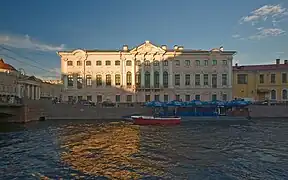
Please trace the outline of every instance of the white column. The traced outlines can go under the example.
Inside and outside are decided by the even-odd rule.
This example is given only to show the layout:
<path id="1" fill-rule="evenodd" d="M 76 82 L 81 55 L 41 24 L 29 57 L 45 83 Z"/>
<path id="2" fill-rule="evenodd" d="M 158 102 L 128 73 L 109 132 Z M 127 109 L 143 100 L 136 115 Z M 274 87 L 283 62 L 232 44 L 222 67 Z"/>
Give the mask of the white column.
<path id="1" fill-rule="evenodd" d="M 77 76 L 79 75 L 75 74 L 73 76 L 73 88 L 76 89 L 77 89 Z"/>
<path id="2" fill-rule="evenodd" d="M 159 80 L 159 85 L 161 89 L 163 86 L 163 60 L 160 60 L 160 64 L 159 62 L 160 67 Z"/>
<path id="3" fill-rule="evenodd" d="M 33 85 L 31 85 L 31 99 L 34 100 L 35 86 Z"/>
<path id="4" fill-rule="evenodd" d="M 124 86 L 128 85 L 126 83 L 126 67 L 125 60 L 122 60 L 122 85 Z"/>
<path id="5" fill-rule="evenodd" d="M 228 61 L 228 78 L 227 76 L 228 86 L 230 88 L 232 88 L 232 83 L 233 79 L 232 75 L 233 77 L 233 72 L 232 74 L 233 68 L 232 70 L 233 66 L 232 64 L 233 58 L 229 58 Z"/>
<path id="6" fill-rule="evenodd" d="M 173 61 L 171 60 L 169 61 L 168 62 L 169 70 L 168 74 L 169 72 L 169 81 L 167 82 L 169 82 L 168 86 L 169 88 L 173 88 L 173 72 L 172 68 L 173 64 L 172 65 Z"/>
<path id="7" fill-rule="evenodd" d="M 42 88 L 38 87 L 38 96 L 40 100 L 41 98 L 41 89 Z"/>
<path id="8" fill-rule="evenodd" d="M 67 89 L 68 85 L 68 76 L 67 75 L 63 75 L 63 81 L 64 89 Z"/>
<path id="9" fill-rule="evenodd" d="M 136 74 L 135 73 L 135 67 L 136 69 L 135 64 L 135 59 L 134 58 L 130 61 L 132 61 L 132 73 L 131 71 L 132 75 L 132 87 L 136 86 L 135 85 L 135 78 Z"/>
<path id="10" fill-rule="evenodd" d="M 30 99 L 30 85 L 27 85 L 27 93 L 26 96 L 27 94 L 27 99 Z"/>
<path id="11" fill-rule="evenodd" d="M 153 88 L 154 86 L 154 66 L 153 62 L 151 63 L 150 64 L 150 88 Z"/>
<path id="12" fill-rule="evenodd" d="M 145 77 L 144 64 L 144 60 L 141 64 L 141 87 L 142 89 L 145 85 Z"/>

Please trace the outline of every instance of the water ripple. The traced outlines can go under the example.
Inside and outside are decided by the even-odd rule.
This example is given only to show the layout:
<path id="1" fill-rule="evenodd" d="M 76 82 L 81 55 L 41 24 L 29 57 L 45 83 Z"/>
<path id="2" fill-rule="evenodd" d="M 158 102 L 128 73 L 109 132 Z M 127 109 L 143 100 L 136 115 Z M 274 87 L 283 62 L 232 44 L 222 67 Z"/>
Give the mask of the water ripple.
<path id="1" fill-rule="evenodd" d="M 125 123 L 117 123 L 85 121 L 55 121 L 36 123 L 14 127 L 1 127 L 0 138 L 0 146 L 1 150 L 0 163 L 3 170 L 0 174 L 0 178 L 4 180 L 17 179 L 39 179 L 44 177 L 54 179 L 142 179 L 195 179 L 244 180 L 248 179 L 279 180 L 288 179 L 288 121 L 258 121 L 254 123 L 242 125 L 220 124 L 204 124 L 186 123 L 180 126 L 173 127 L 147 126 L 136 126 Z"/>

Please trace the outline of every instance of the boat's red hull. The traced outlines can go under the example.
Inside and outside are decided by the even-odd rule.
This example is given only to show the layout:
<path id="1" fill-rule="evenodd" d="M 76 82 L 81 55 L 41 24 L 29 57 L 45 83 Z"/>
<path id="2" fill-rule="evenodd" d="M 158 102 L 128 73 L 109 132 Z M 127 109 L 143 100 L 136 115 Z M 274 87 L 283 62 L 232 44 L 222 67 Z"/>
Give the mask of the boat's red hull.
<path id="1" fill-rule="evenodd" d="M 139 125 L 176 125 L 181 123 L 181 118 L 177 117 L 158 118 L 150 117 L 135 117 L 134 119 L 133 117 L 134 123 L 134 124 Z"/>

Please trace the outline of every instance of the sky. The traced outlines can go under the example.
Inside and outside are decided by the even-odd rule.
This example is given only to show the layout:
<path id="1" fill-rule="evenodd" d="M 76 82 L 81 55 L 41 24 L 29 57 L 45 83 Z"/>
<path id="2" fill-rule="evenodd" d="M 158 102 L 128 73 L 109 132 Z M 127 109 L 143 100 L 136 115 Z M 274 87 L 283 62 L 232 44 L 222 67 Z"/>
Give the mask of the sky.
<path id="1" fill-rule="evenodd" d="M 227 50 L 236 50 L 237 54 L 234 58 L 234 62 L 242 65 L 249 64 L 263 64 L 274 63 L 276 58 L 288 59 L 288 38 L 287 34 L 288 28 L 288 0 L 244 0 L 240 1 L 222 0 L 217 1 L 207 0 L 200 1 L 192 0 L 147 0 L 139 1 L 125 0 L 121 1 L 117 0 L 87 0 L 83 1 L 75 0 L 63 0 L 59 1 L 53 0 L 31 0 L 27 1 L 11 0 L 1 0 L 0 23 L 0 56 L 8 63 L 19 69 L 23 69 L 28 74 L 37 76 L 46 79 L 60 78 L 60 57 L 55 53 L 60 50 L 87 49 L 121 49 L 122 45 L 126 44 L 130 47 L 136 46 L 148 39 L 158 45 L 164 44 L 171 48 L 176 44 L 181 45 L 186 49 L 203 49 L 208 50 L 222 46 Z"/>

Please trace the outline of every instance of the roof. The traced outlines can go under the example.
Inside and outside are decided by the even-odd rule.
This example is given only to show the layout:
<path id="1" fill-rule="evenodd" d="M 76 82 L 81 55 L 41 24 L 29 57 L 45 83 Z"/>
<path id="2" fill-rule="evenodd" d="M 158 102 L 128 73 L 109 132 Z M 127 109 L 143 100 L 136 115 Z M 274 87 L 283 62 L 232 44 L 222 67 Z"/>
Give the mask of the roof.
<path id="1" fill-rule="evenodd" d="M 233 70 L 236 71 L 260 71 L 277 70 L 288 70 L 288 64 L 269 64 L 265 65 L 248 65 L 242 66 L 236 65 L 238 66 L 233 66 Z"/>
<path id="2" fill-rule="evenodd" d="M 175 52 L 192 53 L 210 53 L 214 51 L 214 52 L 218 52 L 232 54 L 236 54 L 236 51 L 224 51 L 219 48 L 214 48 L 210 50 L 194 49 L 184 49 L 186 48 L 179 50 L 181 49 L 174 50 L 176 49 L 168 49 L 168 48 L 164 50 L 167 52 Z M 112 49 L 110 50 L 92 49 L 90 50 L 85 50 L 85 52 L 126 52 L 121 49 Z M 149 41 L 145 41 L 145 42 L 137 46 L 130 48 L 129 48 L 127 52 L 133 51 L 135 49 L 146 44 L 149 44 L 153 46 L 161 48 L 162 47 L 154 44 Z M 72 53 L 78 49 L 74 49 L 75 50 L 62 51 L 57 52 L 59 53 Z M 182 47 L 184 46 L 176 46 L 184 48 Z M 123 45 L 126 46 L 128 45 Z"/>
<path id="3" fill-rule="evenodd" d="M 2 69 L 16 71 L 16 69 L 12 66 L 9 64 L 5 63 L 3 59 L 0 59 L 0 69 Z"/>

